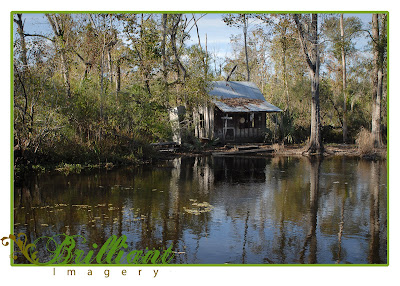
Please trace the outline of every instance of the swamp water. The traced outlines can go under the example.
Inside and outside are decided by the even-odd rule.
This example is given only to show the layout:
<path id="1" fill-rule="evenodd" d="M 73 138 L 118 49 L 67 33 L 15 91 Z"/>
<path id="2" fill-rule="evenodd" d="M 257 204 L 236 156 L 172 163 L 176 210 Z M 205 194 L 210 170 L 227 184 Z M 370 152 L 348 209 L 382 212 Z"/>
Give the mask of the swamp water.
<path id="1" fill-rule="evenodd" d="M 321 161 L 311 161 L 307 158 L 287 157 L 258 158 L 240 157 L 192 157 L 176 159 L 154 165 L 98 171 L 87 171 L 77 174 L 43 173 L 27 178 L 25 183 L 16 184 L 14 190 L 14 234 L 25 233 L 31 242 L 40 237 L 46 236 L 51 237 L 61 233 L 82 235 L 88 242 L 77 242 L 77 248 L 89 251 L 88 243 L 102 245 L 113 235 L 127 237 L 127 250 L 166 249 L 172 245 L 174 257 L 170 264 L 287 264 L 310 263 L 324 264 L 347 263 L 356 264 L 387 263 L 387 178 L 386 161 L 374 162 L 345 157 L 327 158 Z M 15 263 L 27 263 L 19 254 Z"/>

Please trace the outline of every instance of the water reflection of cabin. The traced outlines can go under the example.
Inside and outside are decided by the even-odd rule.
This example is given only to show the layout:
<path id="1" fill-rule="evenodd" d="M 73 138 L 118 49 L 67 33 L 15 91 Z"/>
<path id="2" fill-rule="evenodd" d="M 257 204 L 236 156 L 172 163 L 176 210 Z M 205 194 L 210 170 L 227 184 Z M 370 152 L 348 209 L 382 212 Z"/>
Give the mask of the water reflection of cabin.
<path id="1" fill-rule="evenodd" d="M 282 110 L 266 101 L 261 92 L 254 83 L 250 82 L 228 81 L 217 81 L 213 83 L 213 87 L 210 93 L 212 105 L 204 106 L 200 106 L 194 115 L 195 129 L 195 136 L 199 138 L 218 139 L 223 142 L 263 142 L 266 128 L 266 113 L 281 112 Z"/>

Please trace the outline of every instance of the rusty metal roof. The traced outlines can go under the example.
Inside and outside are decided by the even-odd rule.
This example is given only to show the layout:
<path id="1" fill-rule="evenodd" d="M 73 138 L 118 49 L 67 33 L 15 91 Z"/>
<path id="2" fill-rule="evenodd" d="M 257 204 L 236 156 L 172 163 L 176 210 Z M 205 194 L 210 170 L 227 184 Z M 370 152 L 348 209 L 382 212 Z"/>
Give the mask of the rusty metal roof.
<path id="1" fill-rule="evenodd" d="M 213 97 L 213 101 L 220 110 L 227 113 L 232 112 L 281 112 L 282 110 L 266 101 L 261 92 L 254 83 L 243 81 L 213 81 L 213 88 L 209 94 Z"/>

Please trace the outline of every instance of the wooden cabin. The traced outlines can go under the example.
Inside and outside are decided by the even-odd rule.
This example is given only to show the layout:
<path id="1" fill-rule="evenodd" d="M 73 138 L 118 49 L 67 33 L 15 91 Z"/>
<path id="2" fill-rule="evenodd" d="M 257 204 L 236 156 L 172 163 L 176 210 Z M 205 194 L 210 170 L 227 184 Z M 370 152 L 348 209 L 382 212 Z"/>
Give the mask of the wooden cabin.
<path id="1" fill-rule="evenodd" d="M 211 98 L 211 103 L 207 105 L 201 106 L 194 112 L 195 136 L 202 139 L 215 139 L 219 138 L 220 141 L 226 143 L 231 142 L 240 143 L 263 142 L 266 128 L 266 119 L 267 113 L 281 112 L 282 110 L 266 101 L 261 92 L 254 83 L 242 81 L 216 81 L 212 83 L 212 89 L 209 94 Z"/>

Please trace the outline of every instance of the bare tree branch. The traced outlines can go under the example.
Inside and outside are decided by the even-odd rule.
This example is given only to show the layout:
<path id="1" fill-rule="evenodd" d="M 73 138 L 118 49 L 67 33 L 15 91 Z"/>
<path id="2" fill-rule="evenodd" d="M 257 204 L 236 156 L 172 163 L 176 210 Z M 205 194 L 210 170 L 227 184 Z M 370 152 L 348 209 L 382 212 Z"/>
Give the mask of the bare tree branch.
<path id="1" fill-rule="evenodd" d="M 299 14 L 293 14 L 293 17 L 297 27 L 298 28 L 299 38 L 306 60 L 307 63 L 310 68 L 311 69 L 315 71 L 316 67 L 312 62 L 310 58 L 308 48 L 307 43 L 304 36 L 305 34 L 305 32 L 301 23 L 300 22 L 299 18 Z"/>

